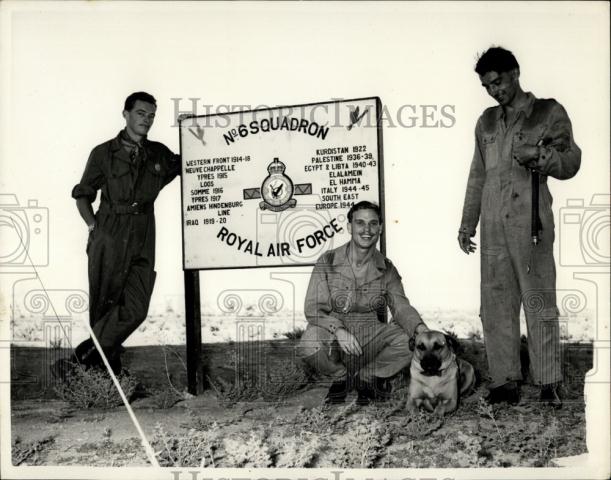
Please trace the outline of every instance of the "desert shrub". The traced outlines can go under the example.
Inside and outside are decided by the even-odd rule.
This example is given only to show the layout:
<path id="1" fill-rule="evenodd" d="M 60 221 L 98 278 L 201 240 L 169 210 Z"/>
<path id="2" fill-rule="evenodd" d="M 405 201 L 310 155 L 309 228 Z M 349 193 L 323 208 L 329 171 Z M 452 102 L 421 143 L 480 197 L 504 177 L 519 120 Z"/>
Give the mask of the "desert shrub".
<path id="1" fill-rule="evenodd" d="M 391 435 L 398 437 L 404 437 L 410 440 L 426 439 L 434 432 L 440 429 L 444 424 L 444 418 L 421 410 L 413 414 L 408 413 L 397 421 L 389 423 L 389 428 Z"/>
<path id="2" fill-rule="evenodd" d="M 185 395 L 178 391 L 173 388 L 166 388 L 154 390 L 148 400 L 149 404 L 158 409 L 169 409 L 177 403 L 185 399 Z"/>
<path id="3" fill-rule="evenodd" d="M 264 435 L 252 431 L 247 440 L 229 438 L 224 440 L 225 455 L 224 462 L 224 466 L 238 468 L 264 468 L 272 466 L 272 459 L 269 445 L 267 443 Z"/>
<path id="4" fill-rule="evenodd" d="M 225 379 L 220 376 L 213 378 L 208 377 L 208 381 L 221 405 L 228 407 L 238 402 L 247 402 L 261 399 L 265 401 L 282 401 L 307 385 L 310 377 L 306 371 L 294 362 L 278 365 L 276 369 L 272 372 L 257 369 L 255 365 L 250 364 L 239 358 L 236 368 L 237 375 L 230 380 Z"/>
<path id="5" fill-rule="evenodd" d="M 219 457 L 219 452 L 221 445 L 221 431 L 215 422 L 206 430 L 199 430 L 191 429 L 179 435 L 166 432 L 160 424 L 156 424 L 151 443 L 160 466 L 165 467 L 215 467 Z"/>
<path id="6" fill-rule="evenodd" d="M 369 468 L 375 466 L 375 461 L 383 455 L 385 447 L 390 441 L 391 437 L 383 423 L 377 420 L 372 421 L 368 418 L 364 417 L 353 422 L 347 434 L 334 439 L 334 444 L 333 449 L 329 457 L 333 466 L 340 468 Z"/>
<path id="7" fill-rule="evenodd" d="M 262 395 L 265 400 L 282 400 L 292 395 L 301 389 L 309 383 L 309 376 L 307 372 L 293 361 L 287 365 L 283 364 L 271 373 L 267 372 L 263 389 Z"/>
<path id="8" fill-rule="evenodd" d="M 300 339 L 305 331 L 305 329 L 300 327 L 295 327 L 292 331 L 283 333 L 283 336 L 290 340 L 294 340 L 295 341 Z"/>
<path id="9" fill-rule="evenodd" d="M 253 401 L 260 397 L 260 390 L 255 379 L 249 378 L 245 380 L 239 379 L 232 381 L 228 381 L 219 376 L 214 379 L 208 377 L 208 382 L 214 391 L 220 405 L 224 407 L 231 407 L 236 403 L 242 401 Z"/>
<path id="10" fill-rule="evenodd" d="M 36 465 L 40 463 L 42 453 L 46 447 L 54 443 L 54 436 L 48 436 L 39 440 L 23 443 L 19 436 L 13 442 L 11 450 L 12 456 L 12 463 L 14 466 L 18 466 L 26 462 L 30 465 Z"/>
<path id="11" fill-rule="evenodd" d="M 311 409 L 307 409 L 300 407 L 294 419 L 294 426 L 296 430 L 319 434 L 326 434 L 331 433 L 332 427 L 330 420 L 326 413 L 328 411 L 328 407 L 324 406 L 319 406 Z"/>
<path id="12" fill-rule="evenodd" d="M 315 435 L 310 435 L 303 433 L 297 437 L 279 439 L 275 458 L 274 466 L 281 468 L 303 468 L 310 467 L 318 454 L 321 447 L 321 440 Z"/>
<path id="13" fill-rule="evenodd" d="M 60 383 L 55 387 L 55 391 L 59 398 L 78 408 L 112 408 L 123 404 L 120 396 L 110 376 L 106 372 L 94 369 L 87 370 L 77 366 L 71 373 L 68 379 Z M 135 391 L 137 382 L 131 375 L 119 375 L 117 378 L 127 399 L 129 399 Z"/>
<path id="14" fill-rule="evenodd" d="M 439 450 L 449 462 L 449 466 L 464 468 L 475 468 L 480 466 L 483 460 L 480 456 L 481 446 L 480 438 L 469 433 L 459 431 L 454 434 L 448 436 L 440 446 Z"/>

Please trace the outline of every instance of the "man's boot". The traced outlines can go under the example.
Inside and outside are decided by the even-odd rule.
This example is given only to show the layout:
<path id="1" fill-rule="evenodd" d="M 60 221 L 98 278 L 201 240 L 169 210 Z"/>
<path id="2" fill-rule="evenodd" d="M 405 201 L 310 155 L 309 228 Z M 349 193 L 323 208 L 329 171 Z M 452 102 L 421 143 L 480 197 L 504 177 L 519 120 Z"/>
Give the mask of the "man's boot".
<path id="1" fill-rule="evenodd" d="M 73 354 L 68 358 L 63 358 L 53 363 L 50 367 L 52 374 L 55 378 L 64 382 L 69 382 L 76 369 L 81 368 L 89 368 L 85 360 L 87 358 L 96 350 L 91 337 L 80 343 L 75 349 Z"/>
<path id="2" fill-rule="evenodd" d="M 518 385 L 516 381 L 512 381 L 498 387 L 491 389 L 486 399 L 490 404 L 494 404 L 498 403 L 505 402 L 511 405 L 515 405 L 519 403 L 520 399 L 520 390 Z"/>
<path id="3" fill-rule="evenodd" d="M 357 391 L 358 395 L 357 400 L 357 405 L 369 405 L 372 401 L 379 402 L 383 402 L 389 399 L 390 395 L 390 383 L 388 379 L 377 377 L 374 378 L 372 383 L 361 381 L 357 382 Z"/>
<path id="4" fill-rule="evenodd" d="M 556 384 L 549 384 L 547 385 L 542 385 L 540 395 L 540 401 L 545 402 L 551 407 L 555 409 L 560 409 L 563 405 L 562 401 L 561 390 L 560 385 Z"/>
<path id="5" fill-rule="evenodd" d="M 343 379 L 333 382 L 329 389 L 327 394 L 323 402 L 328 405 L 339 404 L 344 403 L 348 393 L 348 385 L 347 378 L 343 378 Z"/>

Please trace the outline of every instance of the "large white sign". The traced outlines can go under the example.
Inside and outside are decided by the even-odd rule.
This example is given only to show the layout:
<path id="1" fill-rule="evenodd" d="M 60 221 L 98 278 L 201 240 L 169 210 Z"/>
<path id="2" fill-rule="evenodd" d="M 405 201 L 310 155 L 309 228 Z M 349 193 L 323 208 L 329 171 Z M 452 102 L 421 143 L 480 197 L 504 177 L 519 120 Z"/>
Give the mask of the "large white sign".
<path id="1" fill-rule="evenodd" d="M 382 157 L 381 153 L 380 102 L 378 97 L 343 101 L 293 106 L 216 115 L 186 117 L 180 120 L 180 134 L 182 165 L 183 256 L 185 269 L 208 269 L 306 265 L 312 265 L 324 251 L 338 246 L 349 239 L 346 212 L 355 203 L 365 199 L 381 204 Z"/>

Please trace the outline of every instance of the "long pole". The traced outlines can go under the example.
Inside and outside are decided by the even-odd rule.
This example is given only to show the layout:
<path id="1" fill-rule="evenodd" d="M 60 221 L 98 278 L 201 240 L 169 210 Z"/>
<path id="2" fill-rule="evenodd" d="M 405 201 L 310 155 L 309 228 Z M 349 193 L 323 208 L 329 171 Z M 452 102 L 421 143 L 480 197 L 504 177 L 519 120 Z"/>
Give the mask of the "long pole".
<path id="1" fill-rule="evenodd" d="M 531 241 L 533 245 L 537 245 L 540 241 L 540 237 L 539 235 L 541 228 L 541 223 L 539 215 L 539 197 L 540 175 L 535 169 L 531 169 L 531 189 L 532 193 L 531 202 Z"/>
<path id="2" fill-rule="evenodd" d="M 187 374 L 188 392 L 193 395 L 197 395 L 203 391 L 203 385 L 201 363 L 202 342 L 201 333 L 201 318 L 200 295 L 199 270 L 184 270 L 185 304 L 186 338 L 187 368 Z"/>

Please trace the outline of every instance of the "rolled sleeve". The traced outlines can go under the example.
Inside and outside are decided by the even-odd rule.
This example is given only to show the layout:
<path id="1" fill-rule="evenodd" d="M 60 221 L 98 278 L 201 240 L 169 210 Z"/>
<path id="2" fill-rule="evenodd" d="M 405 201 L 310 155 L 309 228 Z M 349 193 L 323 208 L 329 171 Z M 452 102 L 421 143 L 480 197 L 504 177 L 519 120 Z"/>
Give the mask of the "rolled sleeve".
<path id="1" fill-rule="evenodd" d="M 92 203 L 96 200 L 97 192 L 106 180 L 100 164 L 100 158 L 99 149 L 95 148 L 91 153 L 87 162 L 84 172 L 80 181 L 72 190 L 71 195 L 74 199 L 85 198 Z"/>
<path id="2" fill-rule="evenodd" d="M 389 270 L 387 285 L 388 304 L 391 311 L 393 321 L 396 323 L 411 337 L 414 333 L 417 326 L 424 323 L 421 317 L 415 308 L 410 303 L 405 294 L 400 275 L 393 265 Z"/>
<path id="3" fill-rule="evenodd" d="M 316 264 L 311 275 L 305 300 L 304 311 L 305 317 L 309 324 L 323 328 L 334 334 L 337 329 L 344 328 L 344 323 L 339 319 L 332 315 L 331 294 L 327 274 L 331 266 L 326 263 L 324 254 Z"/>
<path id="4" fill-rule="evenodd" d="M 562 180 L 571 178 L 576 174 L 580 167 L 581 159 L 581 151 L 574 141 L 573 136 L 571 122 L 564 108 L 557 102 L 551 112 L 550 125 L 549 129 L 545 134 L 542 144 L 539 148 L 539 158 L 535 168 L 541 173 Z"/>

